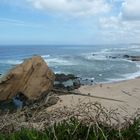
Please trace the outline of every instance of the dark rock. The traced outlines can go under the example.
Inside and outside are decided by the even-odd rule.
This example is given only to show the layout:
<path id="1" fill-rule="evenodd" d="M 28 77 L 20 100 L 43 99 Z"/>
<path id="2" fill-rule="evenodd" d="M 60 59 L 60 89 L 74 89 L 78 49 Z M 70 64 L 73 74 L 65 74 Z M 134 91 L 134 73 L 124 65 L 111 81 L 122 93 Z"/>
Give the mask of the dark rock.
<path id="1" fill-rule="evenodd" d="M 75 89 L 74 86 L 68 86 L 65 88 L 69 91 L 71 91 Z"/>
<path id="2" fill-rule="evenodd" d="M 68 75 L 61 73 L 63 74 L 56 74 L 55 76 L 56 78 L 55 79 L 54 88 L 58 89 L 62 89 L 70 91 L 75 89 L 79 88 L 81 84 L 79 78 L 72 74 L 68 74 Z"/>
<path id="3" fill-rule="evenodd" d="M 131 57 L 131 60 L 134 61 L 140 61 L 140 56 L 136 56 L 138 57 Z"/>
<path id="4" fill-rule="evenodd" d="M 78 78 L 74 76 L 76 75 L 70 74 L 67 75 L 62 73 L 63 74 L 55 74 L 55 81 L 64 82 L 65 81 L 77 79 Z"/>
<path id="5" fill-rule="evenodd" d="M 140 61 L 140 56 L 135 56 L 127 55 L 123 55 L 123 58 L 133 61 Z"/>
<path id="6" fill-rule="evenodd" d="M 60 84 L 56 84 L 55 83 L 54 88 L 59 89 L 65 89 L 66 88 L 63 83 L 58 83 Z"/>
<path id="7" fill-rule="evenodd" d="M 80 80 L 75 80 L 73 83 L 74 88 L 77 89 L 81 86 Z"/>
<path id="8" fill-rule="evenodd" d="M 106 56 L 106 58 L 113 59 L 117 59 L 119 57 L 115 56 Z"/>
<path id="9" fill-rule="evenodd" d="M 62 83 L 56 84 L 55 83 L 54 88 L 63 90 L 67 90 L 70 91 L 76 89 L 80 87 L 80 84 L 76 83 L 78 82 L 73 82 L 73 85 L 66 85 Z"/>
<path id="10" fill-rule="evenodd" d="M 116 59 L 118 57 L 112 56 L 112 59 Z"/>
<path id="11" fill-rule="evenodd" d="M 127 55 L 123 55 L 123 58 L 130 58 L 132 56 Z"/>

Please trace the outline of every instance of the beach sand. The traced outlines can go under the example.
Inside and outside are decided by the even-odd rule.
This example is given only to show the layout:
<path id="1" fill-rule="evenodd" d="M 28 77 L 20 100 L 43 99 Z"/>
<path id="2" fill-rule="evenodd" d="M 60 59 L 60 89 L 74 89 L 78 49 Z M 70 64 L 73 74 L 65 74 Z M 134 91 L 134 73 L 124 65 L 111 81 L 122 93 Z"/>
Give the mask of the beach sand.
<path id="1" fill-rule="evenodd" d="M 90 85 L 81 86 L 78 90 L 74 91 L 77 92 L 81 94 L 82 95 L 64 95 L 60 96 L 60 101 L 55 105 L 49 108 L 52 109 L 56 108 L 61 107 L 59 108 L 66 106 L 68 107 L 75 106 L 80 102 L 84 102 L 86 103 L 90 101 L 91 102 L 99 102 L 103 106 L 110 110 L 111 109 L 117 109 L 121 116 L 132 116 L 140 107 L 140 78 L 136 78 L 136 79 L 125 81 L 114 83 L 104 84 L 100 84 L 89 86 Z"/>

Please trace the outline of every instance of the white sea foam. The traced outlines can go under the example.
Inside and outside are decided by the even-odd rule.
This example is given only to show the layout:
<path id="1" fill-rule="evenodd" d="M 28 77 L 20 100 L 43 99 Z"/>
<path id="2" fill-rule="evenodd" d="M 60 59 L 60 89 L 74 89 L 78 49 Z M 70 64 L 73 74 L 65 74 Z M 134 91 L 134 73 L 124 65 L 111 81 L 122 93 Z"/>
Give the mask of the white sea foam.
<path id="1" fill-rule="evenodd" d="M 75 63 L 68 60 L 61 58 L 47 58 L 49 59 L 45 59 L 46 63 L 51 66 L 58 65 L 66 65 L 64 66 L 69 65 L 67 66 L 71 65 L 75 65 L 73 64 Z"/>
<path id="2" fill-rule="evenodd" d="M 137 72 L 129 74 L 125 74 L 124 76 L 129 79 L 133 79 L 140 76 L 140 63 L 136 63 L 136 66 L 139 70 Z"/>
<path id="3" fill-rule="evenodd" d="M 127 80 L 134 79 L 140 76 L 140 67 L 140 63 L 136 63 L 137 68 L 139 68 L 139 70 L 136 72 L 127 74 L 123 74 L 122 77 L 123 78 L 111 78 L 107 79 L 108 82 L 106 83 L 110 82 L 109 83 L 113 82 L 117 82 Z"/>
<path id="4" fill-rule="evenodd" d="M 132 45 L 127 48 L 134 49 L 140 49 L 140 45 Z"/>
<path id="5" fill-rule="evenodd" d="M 56 75 L 57 74 L 65 73 L 66 72 L 59 71 L 54 71 Z"/>
<path id="6" fill-rule="evenodd" d="M 120 61 L 120 60 L 123 60 L 122 59 L 118 57 L 118 58 L 117 57 L 115 59 L 111 58 L 112 57 L 114 57 L 111 53 L 105 53 L 105 54 L 104 53 L 88 53 L 88 54 L 85 54 L 83 56 L 85 59 L 88 59 L 88 60 L 112 60 L 112 61 Z M 112 56 L 110 57 L 110 56 Z"/>
<path id="7" fill-rule="evenodd" d="M 80 51 L 74 52 L 74 56 L 71 52 L 66 53 L 62 51 L 62 52 L 61 56 L 58 52 L 54 57 L 53 54 L 49 53 L 51 55 L 45 54 L 47 55 L 42 55 L 43 58 L 52 69 L 57 73 L 62 73 L 60 72 L 79 74 L 81 78 L 86 77 L 88 77 L 86 79 L 96 80 L 101 82 L 107 80 L 110 82 L 115 82 L 130 79 L 136 78 L 136 77 L 140 76 L 140 70 L 136 71 L 138 72 L 126 74 L 121 75 L 121 68 L 120 70 L 121 65 L 123 67 L 123 71 L 126 70 L 126 73 L 130 72 L 128 68 L 132 66 L 136 67 L 132 64 L 136 63 L 129 60 L 125 59 L 124 60 L 122 56 L 126 54 L 130 55 L 131 53 L 135 55 L 135 51 L 136 52 L 136 56 L 140 51 L 140 45 L 124 45 L 123 47 L 119 47 L 115 46 L 105 49 L 103 48 L 99 50 L 99 48 L 95 48 L 95 50 L 88 51 L 88 47 L 86 51 L 90 52 L 88 53 L 84 53 L 84 49 L 83 52 L 79 47 Z M 10 65 L 14 65 L 19 64 L 23 62 L 22 60 L 14 59 L 10 59 L 8 56 L 6 60 L 0 60 L 0 65 L 2 69 L 6 69 L 4 64 Z M 137 64 L 137 67 L 140 69 L 140 64 Z M 119 76 L 115 76 L 114 73 L 118 73 Z M 20 56 L 16 57 L 17 56 L 13 57 L 11 58 L 20 58 Z M 108 63 L 104 63 L 104 66 L 102 62 L 109 61 Z M 120 61 L 116 63 L 115 62 L 111 62 L 110 61 Z M 109 78 L 107 77 L 111 77 L 110 79 L 106 79 L 104 78 Z M 112 58 L 116 56 L 115 60 Z M 26 57 L 27 53 L 26 55 L 25 53 L 25 59 Z M 100 61 L 95 61 L 93 60 L 98 60 Z M 104 72 L 106 72 L 105 75 L 104 76 Z M 124 61 L 128 61 L 129 62 L 124 62 Z M 94 77 L 95 78 L 90 78 L 90 77 Z M 117 77 L 121 77 L 122 78 L 117 78 Z M 21 55 L 22 57 L 23 59 L 23 55 Z M 6 59 L 4 58 L 0 57 L 3 59 Z M 111 72 L 113 72 L 112 76 Z M 119 63 L 120 65 L 120 67 L 119 68 Z M 66 54 L 70 53 L 69 54 L 69 55 Z M 106 73 L 108 72 L 110 72 L 110 73 Z M 70 49 L 72 48 L 67 48 Z M 57 53 L 57 48 L 56 51 Z M 75 65 L 77 66 L 72 66 Z"/>
<path id="8" fill-rule="evenodd" d="M 23 62 L 22 60 L 0 60 L 1 65 L 2 64 L 6 64 L 15 65 L 19 64 Z"/>
<path id="9" fill-rule="evenodd" d="M 123 81 L 128 80 L 127 78 L 110 78 L 106 79 L 108 81 L 104 82 L 100 82 L 103 83 L 110 83 Z"/>
<path id="10" fill-rule="evenodd" d="M 94 56 L 87 56 L 87 59 L 92 60 L 107 60 L 106 56 L 100 55 L 96 55 Z"/>
<path id="11" fill-rule="evenodd" d="M 110 59 L 109 56 L 113 56 L 112 57 L 114 56 L 112 55 L 117 53 L 110 51 L 113 49 L 111 48 L 112 49 L 109 48 L 107 49 L 102 49 L 98 51 L 89 53 L 83 53 L 82 55 L 85 59 L 92 60 L 106 60 Z"/>
<path id="12" fill-rule="evenodd" d="M 118 51 L 116 52 L 123 51 L 129 51 L 130 49 L 130 51 L 134 49 L 140 49 L 140 45 L 128 45 L 130 46 L 126 46 L 119 48 L 121 47 L 111 48 L 112 51 Z"/>
<path id="13" fill-rule="evenodd" d="M 41 57 L 45 59 L 50 57 L 50 55 L 42 55 Z"/>
<path id="14" fill-rule="evenodd" d="M 136 52 L 140 52 L 140 48 L 137 48 L 133 50 Z"/>
<path id="15" fill-rule="evenodd" d="M 123 74 L 124 78 L 111 78 L 107 79 L 107 82 L 105 83 L 109 83 L 122 81 L 134 79 L 140 76 L 140 71 L 137 72 L 129 74 L 124 74 L 124 76 Z"/>
<path id="16" fill-rule="evenodd" d="M 97 53 L 88 53 L 82 54 L 83 57 L 88 60 L 106 60 L 107 59 L 105 55 L 101 54 L 96 52 Z"/>

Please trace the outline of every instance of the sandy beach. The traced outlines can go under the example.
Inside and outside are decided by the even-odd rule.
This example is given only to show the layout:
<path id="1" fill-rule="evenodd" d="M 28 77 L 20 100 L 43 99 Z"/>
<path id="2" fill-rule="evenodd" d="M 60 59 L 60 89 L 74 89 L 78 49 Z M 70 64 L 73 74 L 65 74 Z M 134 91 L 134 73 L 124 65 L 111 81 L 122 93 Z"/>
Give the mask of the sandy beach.
<path id="1" fill-rule="evenodd" d="M 103 84 L 99 84 L 91 86 L 87 85 L 81 87 L 76 91 L 74 91 L 79 93 L 79 95 L 64 95 L 60 96 L 60 100 L 57 104 L 52 107 L 50 107 L 50 109 L 58 107 L 62 107 L 66 106 L 69 107 L 77 105 L 80 102 L 84 103 L 89 102 L 89 101 L 94 103 L 95 102 L 102 103 L 100 104 L 108 109 L 117 109 L 121 116 L 131 116 L 139 109 L 140 105 L 140 78 L 136 78 L 131 80 L 123 81 L 115 83 Z"/>

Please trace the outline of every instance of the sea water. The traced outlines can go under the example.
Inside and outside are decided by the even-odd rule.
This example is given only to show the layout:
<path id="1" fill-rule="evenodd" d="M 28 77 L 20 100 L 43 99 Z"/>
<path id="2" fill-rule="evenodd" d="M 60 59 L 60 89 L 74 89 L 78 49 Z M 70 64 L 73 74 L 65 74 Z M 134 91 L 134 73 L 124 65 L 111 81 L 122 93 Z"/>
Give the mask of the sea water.
<path id="1" fill-rule="evenodd" d="M 110 82 L 119 81 L 128 79 L 132 79 L 138 76 L 140 76 L 140 63 L 138 62 L 133 62 L 129 60 L 124 59 L 122 56 L 127 54 L 128 55 L 139 55 L 140 57 L 140 45 L 138 44 L 129 44 L 125 45 L 120 44 L 122 45 L 1 45 L 0 48 L 0 74 L 5 74 L 9 69 L 18 64 L 22 63 L 25 59 L 30 57 L 34 55 L 41 55 L 47 63 L 50 68 L 56 73 L 66 73 L 66 74 L 70 73 L 82 78 L 84 80 L 92 80 L 97 83 Z"/>

